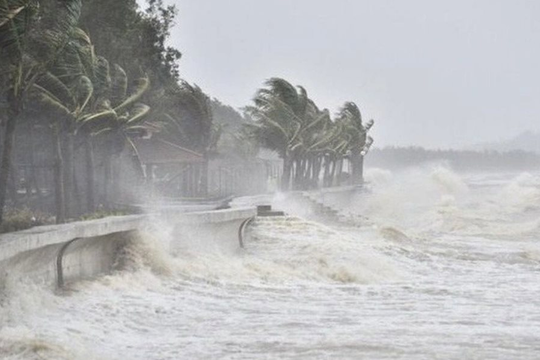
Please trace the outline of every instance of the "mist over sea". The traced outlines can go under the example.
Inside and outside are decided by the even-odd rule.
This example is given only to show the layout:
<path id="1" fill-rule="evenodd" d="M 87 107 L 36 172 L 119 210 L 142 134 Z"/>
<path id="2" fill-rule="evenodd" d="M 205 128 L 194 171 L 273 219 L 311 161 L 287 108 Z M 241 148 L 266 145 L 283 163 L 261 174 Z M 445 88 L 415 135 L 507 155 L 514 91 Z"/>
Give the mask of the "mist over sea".
<path id="1" fill-rule="evenodd" d="M 400 175 L 381 169 L 368 169 L 366 176 L 370 190 L 344 211 L 363 215 L 364 219 L 355 226 L 325 225 L 293 215 L 284 218 L 260 219 L 255 222 L 245 249 L 234 250 L 211 243 L 179 243 L 171 255 L 159 243 L 170 241 L 167 227 L 130 251 L 131 269 L 95 281 L 76 284 L 67 294 L 57 295 L 26 282 L 10 283 L 0 300 L 0 358 L 5 359 L 271 359 L 539 359 L 540 348 L 540 175 L 535 173 L 457 174 L 444 166 L 403 171 Z M 275 206 L 291 210 L 294 204 L 286 204 L 277 196 Z"/>

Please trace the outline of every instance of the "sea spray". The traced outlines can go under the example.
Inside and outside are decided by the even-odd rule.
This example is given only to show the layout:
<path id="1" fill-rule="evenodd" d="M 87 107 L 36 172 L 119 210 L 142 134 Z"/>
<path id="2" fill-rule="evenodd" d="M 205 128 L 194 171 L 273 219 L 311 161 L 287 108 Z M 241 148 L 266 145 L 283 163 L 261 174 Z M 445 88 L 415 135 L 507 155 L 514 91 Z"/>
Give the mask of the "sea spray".
<path id="1" fill-rule="evenodd" d="M 67 353 L 74 359 L 92 359 L 81 355 L 86 348 L 98 359 L 158 360 L 224 358 L 250 359 L 285 358 L 309 359 L 318 357 L 362 359 L 393 359 L 400 357 L 415 359 L 445 358 L 536 359 L 538 352 L 539 301 L 537 233 L 531 221 L 540 214 L 535 209 L 525 210 L 520 206 L 500 206 L 505 200 L 499 196 L 512 179 L 501 185 L 463 188 L 444 185 L 431 170 L 410 174 L 396 185 L 398 175 L 378 183 L 360 205 L 374 206 L 371 197 L 384 198 L 384 191 L 390 191 L 387 206 L 396 208 L 401 217 L 390 218 L 384 209 L 367 214 L 372 224 L 360 228 L 328 227 L 292 216 L 257 220 L 250 229 L 245 249 L 228 250 L 178 238 L 163 239 L 159 231 L 150 232 L 151 244 L 137 243 L 125 254 L 132 264 L 124 270 L 96 281 L 80 283 L 74 291 L 48 305 L 3 332 L 8 358 L 21 359 L 34 344 L 46 349 L 42 358 L 55 360 Z M 168 253 L 167 240 L 180 245 L 174 255 L 164 258 L 158 253 Z M 399 204 L 396 199 L 420 199 L 422 206 Z M 162 260 L 170 271 L 160 271 Z M 164 245 L 156 254 L 151 248 Z M 458 175 L 466 183 L 468 176 Z M 525 236 L 518 231 L 531 230 Z"/>
<path id="2" fill-rule="evenodd" d="M 281 272 L 291 277 L 297 281 L 306 280 L 347 282 L 354 283 L 369 283 L 385 281 L 393 281 L 400 278 L 398 270 L 391 260 L 376 252 L 360 238 L 347 236 L 328 227 L 315 223 L 296 218 L 278 218 L 258 219 L 255 223 L 252 232 L 252 239 L 246 243 L 249 252 L 255 257 L 272 262 L 277 276 Z"/>
<path id="3" fill-rule="evenodd" d="M 8 277 L 0 294 L 0 358 L 8 360 L 40 360 L 45 359 L 64 360 L 96 360 L 77 340 L 76 336 L 58 341 L 52 332 L 39 334 L 35 332 L 33 324 L 37 318 L 53 313 L 67 301 L 65 298 L 55 295 L 49 288 L 23 277 Z"/>

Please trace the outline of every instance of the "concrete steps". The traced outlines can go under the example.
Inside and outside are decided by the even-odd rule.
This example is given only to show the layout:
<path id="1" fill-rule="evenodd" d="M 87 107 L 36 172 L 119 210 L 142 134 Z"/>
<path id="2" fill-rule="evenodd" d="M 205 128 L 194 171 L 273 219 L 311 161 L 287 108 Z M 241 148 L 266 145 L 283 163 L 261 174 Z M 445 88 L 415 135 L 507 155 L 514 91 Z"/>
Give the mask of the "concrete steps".
<path id="1" fill-rule="evenodd" d="M 344 212 L 322 202 L 316 193 L 307 192 L 299 193 L 298 200 L 311 207 L 312 211 L 312 216 L 315 220 L 323 222 L 346 225 L 349 226 L 359 226 L 367 221 L 365 217 L 348 212 Z"/>
<path id="2" fill-rule="evenodd" d="M 257 206 L 257 216 L 260 217 L 270 217 L 285 216 L 285 213 L 282 211 L 273 211 L 271 205 L 261 205 Z"/>

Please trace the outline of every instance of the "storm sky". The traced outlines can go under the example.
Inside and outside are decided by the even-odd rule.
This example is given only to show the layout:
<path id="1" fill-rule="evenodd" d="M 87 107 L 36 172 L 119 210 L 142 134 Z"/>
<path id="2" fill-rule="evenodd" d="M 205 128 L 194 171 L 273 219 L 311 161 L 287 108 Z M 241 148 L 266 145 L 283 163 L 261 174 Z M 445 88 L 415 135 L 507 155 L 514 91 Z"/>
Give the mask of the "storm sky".
<path id="1" fill-rule="evenodd" d="M 374 136 L 378 146 L 393 145 L 420 145 L 435 148 L 457 147 L 511 137 L 524 130 L 540 131 L 540 1 L 534 0 L 228 0 L 176 0 L 180 15 L 172 36 L 172 44 L 184 53 L 181 65 L 182 77 L 201 86 L 206 92 L 235 107 L 245 106 L 266 78 L 277 76 L 304 86 L 319 106 L 335 112 L 344 101 L 355 101 L 362 108 L 365 119 L 375 118 Z"/>

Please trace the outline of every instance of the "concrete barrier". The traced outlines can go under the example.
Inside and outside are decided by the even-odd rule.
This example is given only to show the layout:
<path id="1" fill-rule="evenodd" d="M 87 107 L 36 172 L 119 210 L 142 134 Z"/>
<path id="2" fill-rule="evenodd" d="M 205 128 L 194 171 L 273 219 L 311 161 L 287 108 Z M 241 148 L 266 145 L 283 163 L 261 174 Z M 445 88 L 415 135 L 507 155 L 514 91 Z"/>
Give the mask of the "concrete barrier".
<path id="1" fill-rule="evenodd" d="M 100 274 L 112 272 L 118 264 L 117 259 L 120 252 L 130 241 L 140 241 L 140 237 L 146 232 L 151 233 L 159 229 L 161 224 L 166 224 L 174 227 L 172 246 L 183 241 L 195 242 L 202 238 L 231 247 L 239 247 L 238 232 L 242 222 L 256 214 L 255 207 L 214 211 L 187 213 L 170 209 L 165 212 L 146 215 L 111 217 L 98 220 L 79 222 L 61 225 L 39 227 L 15 233 L 0 235 L 0 284 L 11 276 L 20 277 L 27 277 L 38 282 L 61 286 L 72 281 L 91 278 Z"/>

